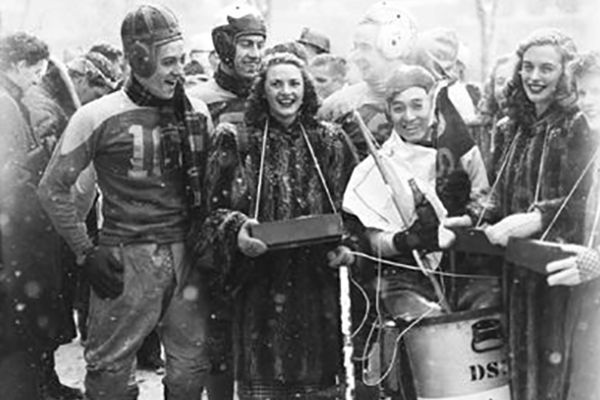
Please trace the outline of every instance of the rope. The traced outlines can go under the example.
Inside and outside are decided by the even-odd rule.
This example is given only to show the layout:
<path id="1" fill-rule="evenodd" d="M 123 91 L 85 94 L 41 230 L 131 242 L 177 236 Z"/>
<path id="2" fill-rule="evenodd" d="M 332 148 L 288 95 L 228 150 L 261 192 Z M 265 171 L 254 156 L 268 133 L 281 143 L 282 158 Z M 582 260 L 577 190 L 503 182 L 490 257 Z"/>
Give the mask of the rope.
<path id="1" fill-rule="evenodd" d="M 560 215 L 565 208 L 568 202 L 574 194 L 576 190 L 588 171 L 594 163 L 600 153 L 600 146 L 594 154 L 574 184 L 570 191 L 567 195 L 552 219 L 547 228 L 541 236 L 540 240 L 544 240 L 549 233 L 551 229 L 554 225 Z"/>
<path id="2" fill-rule="evenodd" d="M 353 331 L 350 337 L 351 339 L 355 337 L 362 329 L 366 323 L 367 322 L 370 309 L 371 306 L 370 301 L 366 292 L 362 287 L 350 274 L 350 279 L 351 283 L 355 285 L 363 296 L 364 299 L 366 304 L 366 308 L 361 322 L 354 332 Z"/>
<path id="3" fill-rule="evenodd" d="M 362 360 L 361 365 L 363 373 L 362 376 L 363 383 L 368 386 L 372 385 L 365 379 L 365 373 L 368 369 L 368 365 L 364 365 L 369 359 L 367 353 L 370 346 L 369 345 L 374 332 L 377 326 L 383 326 L 383 316 L 381 312 L 380 303 L 381 285 L 382 281 L 381 276 L 382 270 L 381 266 L 382 266 L 381 262 L 378 262 L 377 269 L 378 273 L 375 297 L 375 306 L 377 317 L 371 326 L 371 328 L 367 337 L 365 345 L 363 349 L 363 353 L 361 359 Z M 380 244 L 378 247 L 378 259 L 381 260 L 381 238 L 380 240 Z M 374 386 L 379 384 L 375 384 Z"/>
<path id="4" fill-rule="evenodd" d="M 382 264 L 389 266 L 405 269 L 417 271 L 422 271 L 419 267 L 406 264 L 399 263 L 376 257 L 360 252 L 351 251 L 350 253 L 356 256 L 360 257 Z M 485 279 L 496 278 L 496 276 L 490 275 L 468 274 L 459 274 L 440 271 L 434 271 L 430 273 L 442 276 L 459 278 L 472 279 Z"/>
<path id="5" fill-rule="evenodd" d="M 538 203 L 540 195 L 542 182 L 543 172 L 546 162 L 547 151 L 548 143 L 548 138 L 549 134 L 546 132 L 543 143 L 541 158 L 540 163 L 540 167 L 538 171 L 538 175 L 537 179 L 535 192 L 534 196 L 534 200 L 528 211 L 529 212 L 533 211 L 534 207 Z"/>
<path id="6" fill-rule="evenodd" d="M 337 213 L 336 207 L 326 181 L 323 174 L 315 154 L 312 146 L 310 142 L 307 134 L 302 124 L 299 125 L 302 131 L 303 135 L 317 171 L 319 177 L 326 193 L 331 206 L 334 213 Z"/>
<path id="7" fill-rule="evenodd" d="M 431 308 L 421 315 L 407 326 L 406 328 L 399 333 L 395 340 L 394 351 L 388 367 L 384 373 L 380 377 L 377 381 L 373 383 L 363 382 L 368 386 L 377 386 L 383 382 L 386 379 L 393 369 L 396 363 L 396 359 L 398 351 L 398 345 L 400 341 L 414 326 L 418 324 L 430 314 L 433 310 L 435 309 Z M 441 307 L 441 304 L 437 304 Z"/>
<path id="8" fill-rule="evenodd" d="M 258 219 L 262 187 L 264 176 L 264 167 L 266 155 L 266 146 L 268 137 L 269 119 L 267 118 L 264 129 L 259 172 L 259 178 L 257 188 L 257 199 L 254 214 L 254 219 Z M 317 173 L 326 193 L 329 202 L 332 209 L 333 213 L 337 214 L 338 213 L 330 191 L 315 154 L 307 134 L 302 124 L 300 126 L 302 132 L 314 165 L 317 171 Z"/>
<path id="9" fill-rule="evenodd" d="M 594 219 L 590 236 L 587 245 L 588 248 L 592 248 L 595 240 L 596 235 L 597 237 L 597 232 L 598 224 L 600 220 L 600 201 L 599 201 L 596 207 Z"/>
<path id="10" fill-rule="evenodd" d="M 505 156 L 501 166 L 499 170 L 495 180 L 490 190 L 490 195 L 494 194 L 496 189 L 505 170 L 509 160 L 512 156 L 512 154 L 515 150 L 518 136 L 516 134 L 512 141 L 508 151 Z M 475 225 L 475 228 L 480 227 L 484 217 L 485 213 L 489 207 L 489 202 L 486 202 L 481 212 L 477 222 Z"/>
<path id="11" fill-rule="evenodd" d="M 269 119 L 267 118 L 265 125 L 263 136 L 263 140 L 261 153 L 261 157 L 259 171 L 259 178 L 257 190 L 257 198 L 256 202 L 254 215 L 254 219 L 258 218 L 261 195 L 264 173 L 264 165 L 266 153 L 266 148 L 267 138 L 269 123 Z"/>

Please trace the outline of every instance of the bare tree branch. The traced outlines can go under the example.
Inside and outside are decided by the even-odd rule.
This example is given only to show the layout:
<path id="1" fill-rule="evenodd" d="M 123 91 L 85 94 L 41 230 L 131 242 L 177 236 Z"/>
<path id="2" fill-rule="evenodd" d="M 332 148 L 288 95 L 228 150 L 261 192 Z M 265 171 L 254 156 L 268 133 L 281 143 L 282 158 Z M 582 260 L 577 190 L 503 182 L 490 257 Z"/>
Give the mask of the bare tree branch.
<path id="1" fill-rule="evenodd" d="M 491 46 L 493 42 L 494 32 L 495 32 L 496 12 L 498 4 L 498 0 L 475 0 L 478 18 L 480 26 L 481 48 L 481 52 L 480 65 L 483 77 L 487 73 L 490 64 Z"/>

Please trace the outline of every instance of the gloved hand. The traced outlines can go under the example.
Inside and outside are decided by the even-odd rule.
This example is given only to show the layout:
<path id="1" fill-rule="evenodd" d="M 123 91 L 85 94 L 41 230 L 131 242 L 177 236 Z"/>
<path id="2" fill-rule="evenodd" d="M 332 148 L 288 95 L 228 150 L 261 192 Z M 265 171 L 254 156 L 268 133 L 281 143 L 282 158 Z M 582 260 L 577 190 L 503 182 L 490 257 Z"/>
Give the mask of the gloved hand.
<path id="1" fill-rule="evenodd" d="M 563 285 L 570 286 L 574 286 L 600 277 L 600 253 L 595 249 L 590 249 L 582 246 L 574 245 L 565 245 L 563 249 L 570 252 L 576 253 L 578 255 L 552 262 L 547 265 L 546 269 L 549 274 L 547 281 L 550 286 Z"/>
<path id="2" fill-rule="evenodd" d="M 238 247 L 241 252 L 248 257 L 254 258 L 259 256 L 266 252 L 268 249 L 267 245 L 261 240 L 251 236 L 251 226 L 255 226 L 259 224 L 255 219 L 248 219 L 242 226 L 238 234 Z"/>
<path id="3" fill-rule="evenodd" d="M 440 222 L 434 208 L 417 186 L 412 178 L 409 182 L 414 197 L 417 220 L 407 230 L 396 233 L 393 238 L 394 247 L 400 252 L 409 252 L 415 249 L 431 251 L 439 249 L 438 236 L 438 229 Z"/>
<path id="4" fill-rule="evenodd" d="M 461 169 L 456 169 L 448 174 L 443 181 L 439 196 L 440 199 L 448 211 L 448 215 L 452 217 L 463 214 L 465 213 L 465 209 L 470 200 L 471 188 L 471 181 L 467 173 Z"/>
<path id="5" fill-rule="evenodd" d="M 484 231 L 489 241 L 493 244 L 500 245 L 505 247 L 510 237 L 526 238 L 541 230 L 542 226 L 542 217 L 540 212 L 536 210 L 528 213 L 519 213 L 507 216 L 499 222 L 491 226 L 487 227 Z"/>
<path id="6" fill-rule="evenodd" d="M 353 264 L 355 260 L 355 258 L 350 249 L 346 246 L 341 245 L 335 249 L 327 253 L 328 261 L 328 265 L 333 268 L 338 268 L 341 266 L 349 266 Z"/>
<path id="7" fill-rule="evenodd" d="M 108 298 L 113 299 L 121 295 L 124 289 L 124 267 L 110 252 L 106 247 L 97 247 L 88 253 L 83 262 L 83 270 L 90 283 L 91 286 L 99 298 L 104 299 Z"/>

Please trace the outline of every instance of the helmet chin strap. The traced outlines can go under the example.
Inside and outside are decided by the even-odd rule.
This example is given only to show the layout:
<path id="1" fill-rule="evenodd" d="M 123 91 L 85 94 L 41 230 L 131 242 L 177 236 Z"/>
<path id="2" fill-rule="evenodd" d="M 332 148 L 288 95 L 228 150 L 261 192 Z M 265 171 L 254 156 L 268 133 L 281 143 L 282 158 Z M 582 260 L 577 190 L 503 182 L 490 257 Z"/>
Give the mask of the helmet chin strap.
<path id="1" fill-rule="evenodd" d="M 231 62 L 221 61 L 221 63 L 220 67 L 223 71 L 224 72 L 229 75 L 238 78 L 240 78 L 240 76 L 235 69 L 235 67 L 232 59 Z"/>

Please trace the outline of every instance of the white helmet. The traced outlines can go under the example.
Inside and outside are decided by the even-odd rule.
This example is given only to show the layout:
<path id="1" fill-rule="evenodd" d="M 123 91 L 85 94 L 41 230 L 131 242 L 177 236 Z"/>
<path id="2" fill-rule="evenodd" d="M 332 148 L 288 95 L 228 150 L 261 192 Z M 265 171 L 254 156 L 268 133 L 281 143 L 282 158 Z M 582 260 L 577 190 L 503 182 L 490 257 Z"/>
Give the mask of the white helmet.
<path id="1" fill-rule="evenodd" d="M 405 57 L 409 55 L 416 41 L 417 35 L 417 25 L 415 20 L 411 13 L 397 1 L 382 1 L 371 6 L 366 12 L 359 24 L 374 24 L 380 26 L 380 30 L 377 39 L 376 46 L 387 59 L 395 59 Z"/>

